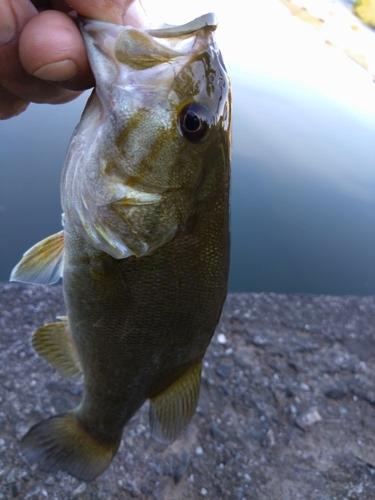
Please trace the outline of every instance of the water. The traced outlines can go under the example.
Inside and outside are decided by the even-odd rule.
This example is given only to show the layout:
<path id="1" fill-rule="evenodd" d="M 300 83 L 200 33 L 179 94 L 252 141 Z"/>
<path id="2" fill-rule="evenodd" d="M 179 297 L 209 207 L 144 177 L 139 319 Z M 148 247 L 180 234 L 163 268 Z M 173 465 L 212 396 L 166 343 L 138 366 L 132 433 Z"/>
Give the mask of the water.
<path id="1" fill-rule="evenodd" d="M 230 286 L 232 290 L 263 290 L 279 292 L 299 292 L 339 294 L 369 294 L 375 292 L 375 187 L 374 154 L 375 120 L 370 116 L 354 113 L 352 109 L 297 85 L 288 86 L 278 82 L 267 85 L 254 73 L 252 84 L 237 87 L 237 99 L 244 105 L 235 112 L 234 127 L 233 182 L 232 197 L 232 268 Z"/>
<path id="2" fill-rule="evenodd" d="M 254 34 L 260 22 L 251 18 L 252 27 L 246 35 L 247 45 L 226 47 L 226 59 L 232 79 L 234 99 L 233 140 L 233 171 L 231 201 L 232 237 L 232 255 L 229 287 L 231 291 L 249 291 L 300 292 L 332 294 L 375 294 L 375 87 L 364 70 L 322 43 L 315 42 L 315 34 L 307 30 L 308 43 L 304 41 L 305 29 L 293 19 L 293 28 L 281 23 L 279 14 L 273 25 L 271 20 Z M 31 105 L 28 111 L 19 117 L 0 123 L 0 280 L 7 280 L 11 270 L 26 250 L 42 238 L 60 230 L 59 180 L 69 138 L 78 120 L 87 95 L 64 106 Z"/>

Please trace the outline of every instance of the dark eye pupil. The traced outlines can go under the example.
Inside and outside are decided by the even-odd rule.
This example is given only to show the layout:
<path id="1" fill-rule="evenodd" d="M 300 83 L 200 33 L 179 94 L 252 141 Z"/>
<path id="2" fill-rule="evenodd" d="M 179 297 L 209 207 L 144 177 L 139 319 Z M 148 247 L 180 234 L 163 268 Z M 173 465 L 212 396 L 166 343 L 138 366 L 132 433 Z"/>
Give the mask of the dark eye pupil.
<path id="1" fill-rule="evenodd" d="M 179 117 L 179 125 L 180 133 L 187 139 L 192 142 L 197 142 L 204 138 L 209 128 L 209 125 L 212 120 L 210 111 L 206 105 L 197 102 L 186 105 L 182 110 Z"/>
<path id="2" fill-rule="evenodd" d="M 190 111 L 188 111 L 186 115 L 184 124 L 186 129 L 189 131 L 194 132 L 198 130 L 200 126 L 201 122 L 201 121 L 198 116 L 194 113 Z"/>

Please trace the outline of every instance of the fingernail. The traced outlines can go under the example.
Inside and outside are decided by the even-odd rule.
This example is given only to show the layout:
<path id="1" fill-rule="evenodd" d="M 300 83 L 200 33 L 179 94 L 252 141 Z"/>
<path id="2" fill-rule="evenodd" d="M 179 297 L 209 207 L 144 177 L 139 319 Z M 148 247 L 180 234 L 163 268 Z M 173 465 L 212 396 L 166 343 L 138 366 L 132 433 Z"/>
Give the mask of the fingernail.
<path id="1" fill-rule="evenodd" d="M 72 78 L 77 75 L 78 71 L 78 67 L 74 61 L 70 60 L 64 60 L 64 61 L 48 64 L 40 68 L 32 74 L 32 75 L 45 80 L 60 82 L 61 81 L 66 81 Z"/>
<path id="2" fill-rule="evenodd" d="M 15 35 L 16 27 L 15 19 L 12 11 L 9 5 L 3 3 L 0 7 L 0 46 L 5 44 L 13 39 Z"/>

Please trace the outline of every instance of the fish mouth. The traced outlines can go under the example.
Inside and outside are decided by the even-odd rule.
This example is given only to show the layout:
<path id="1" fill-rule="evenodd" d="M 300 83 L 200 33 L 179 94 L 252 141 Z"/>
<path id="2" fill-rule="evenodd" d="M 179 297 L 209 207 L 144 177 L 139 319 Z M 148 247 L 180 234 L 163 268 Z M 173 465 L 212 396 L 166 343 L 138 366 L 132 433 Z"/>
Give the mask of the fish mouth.
<path id="1" fill-rule="evenodd" d="M 90 61 L 94 74 L 98 77 L 105 67 L 99 67 L 98 58 L 94 56 L 94 46 L 100 47 L 103 54 L 112 55 L 119 62 L 135 70 L 151 68 L 165 62 L 171 62 L 182 57 L 199 53 L 212 42 L 211 33 L 216 30 L 218 24 L 215 14 L 207 13 L 181 26 L 165 24 L 158 28 L 146 29 L 134 28 L 81 17 L 79 18 L 81 31 L 85 41 Z"/>
<path id="2" fill-rule="evenodd" d="M 158 38 L 162 38 L 181 37 L 186 35 L 190 35 L 204 28 L 206 28 L 212 31 L 216 30 L 218 24 L 216 16 L 214 13 L 207 13 L 183 25 L 171 25 L 165 24 L 159 28 L 155 28 L 144 30 L 149 34 L 154 37 Z"/>
<path id="3" fill-rule="evenodd" d="M 206 28 L 212 31 L 216 30 L 218 23 L 215 13 L 207 13 L 189 22 L 182 25 L 173 25 L 163 24 L 159 27 L 144 29 L 145 32 L 154 37 L 159 38 L 165 38 L 180 37 L 192 34 L 204 28 Z M 82 16 L 78 16 L 81 28 L 84 31 L 97 31 L 103 28 L 99 27 L 105 25 L 112 26 L 117 26 L 124 29 L 124 26 L 116 25 Z"/>

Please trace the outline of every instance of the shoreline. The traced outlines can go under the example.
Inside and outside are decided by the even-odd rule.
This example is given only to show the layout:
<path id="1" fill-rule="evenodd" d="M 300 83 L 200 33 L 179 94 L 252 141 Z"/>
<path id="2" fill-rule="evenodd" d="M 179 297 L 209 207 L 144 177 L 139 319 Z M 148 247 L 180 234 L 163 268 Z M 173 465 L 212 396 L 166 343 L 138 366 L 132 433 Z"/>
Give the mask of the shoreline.
<path id="1" fill-rule="evenodd" d="M 321 35 L 327 44 L 331 45 L 341 51 L 367 71 L 369 72 L 375 83 L 375 53 L 371 48 L 375 43 L 375 33 L 374 29 L 367 25 L 349 9 L 340 4 L 332 3 L 328 1 L 319 5 L 314 7 L 313 3 L 309 0 L 277 0 L 290 11 L 291 15 L 296 17 L 314 27 Z"/>
<path id="2" fill-rule="evenodd" d="M 375 497 L 375 339 L 373 321 L 375 310 L 375 296 L 368 297 L 262 293 L 229 294 L 217 329 L 204 359 L 200 398 L 196 413 L 188 427 L 172 445 L 165 447 L 150 439 L 146 403 L 125 428 L 119 452 L 108 469 L 92 483 L 85 483 L 60 472 L 54 474 L 35 471 L 26 465 L 20 453 L 19 441 L 31 425 L 42 419 L 68 410 L 78 404 L 82 395 L 81 385 L 62 378 L 32 351 L 29 340 L 32 330 L 64 313 L 62 286 L 25 285 L 2 282 L 0 286 L 0 384 L 0 499 L 57 500 L 63 499 L 106 500 L 110 498 L 154 500 L 196 499 L 251 500 L 284 500 L 290 498 L 308 498 L 312 500 L 349 498 L 365 500 Z"/>

